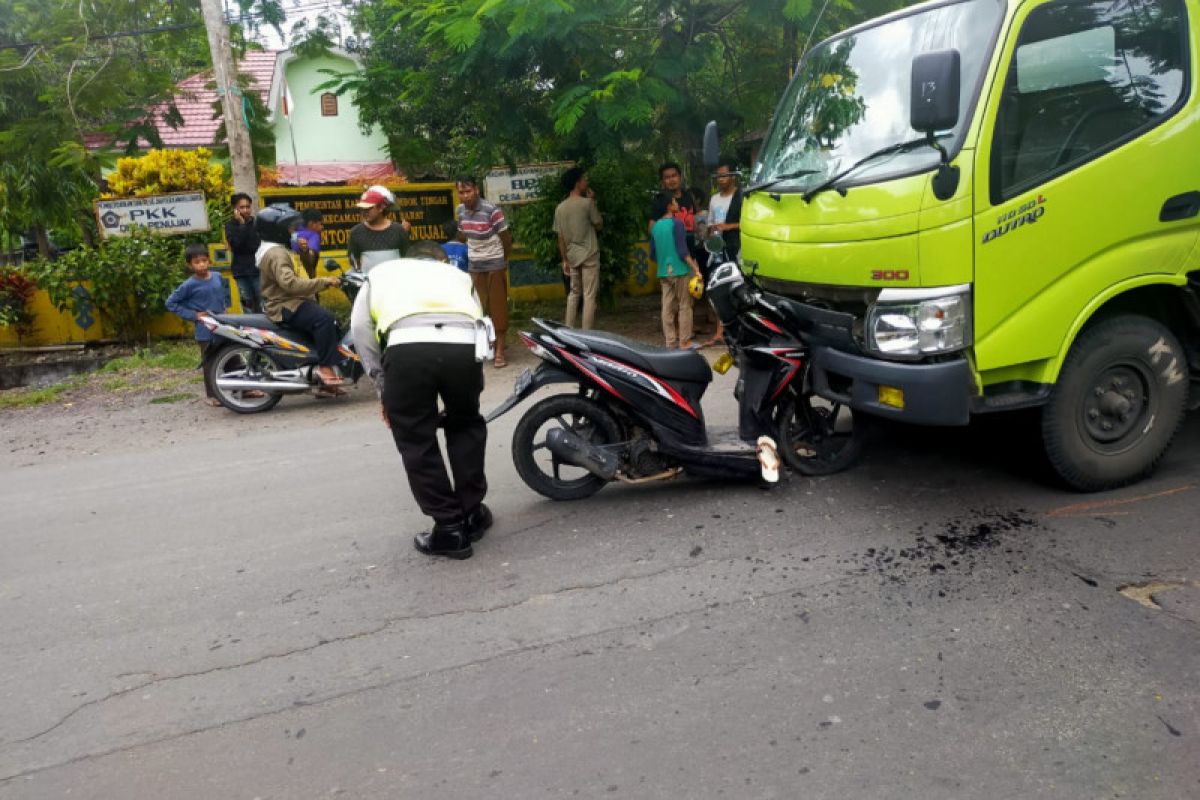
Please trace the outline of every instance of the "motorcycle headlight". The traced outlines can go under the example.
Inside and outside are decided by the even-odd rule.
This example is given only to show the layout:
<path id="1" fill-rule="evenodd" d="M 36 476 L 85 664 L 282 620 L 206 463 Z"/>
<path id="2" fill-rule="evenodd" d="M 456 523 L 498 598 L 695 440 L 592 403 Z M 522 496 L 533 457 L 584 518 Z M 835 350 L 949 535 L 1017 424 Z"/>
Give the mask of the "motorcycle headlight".
<path id="1" fill-rule="evenodd" d="M 926 290 L 890 289 L 883 291 L 869 312 L 867 323 L 868 347 L 879 356 L 897 358 L 918 358 L 923 356 L 956 352 L 971 346 L 973 333 L 969 286 L 957 286 Z"/>

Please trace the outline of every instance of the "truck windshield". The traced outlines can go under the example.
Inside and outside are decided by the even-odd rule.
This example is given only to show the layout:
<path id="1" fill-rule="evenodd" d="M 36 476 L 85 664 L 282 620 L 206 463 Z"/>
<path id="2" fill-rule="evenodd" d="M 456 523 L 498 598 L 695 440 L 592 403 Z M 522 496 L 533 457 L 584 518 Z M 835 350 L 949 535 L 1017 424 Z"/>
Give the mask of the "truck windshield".
<path id="1" fill-rule="evenodd" d="M 938 137 L 953 151 L 970 118 L 980 74 L 989 58 L 1003 9 L 998 0 L 969 0 L 959 3 L 934 7 L 831 39 L 814 48 L 802 62 L 781 103 L 752 179 L 764 184 L 787 175 L 795 176 L 772 187 L 775 192 L 807 191 L 871 153 L 915 138 L 910 125 L 911 63 L 917 55 L 955 48 L 961 53 L 961 112 L 958 127 Z M 931 148 L 898 148 L 896 152 L 863 165 L 853 176 L 853 183 L 866 183 L 935 166 L 939 155 Z"/>

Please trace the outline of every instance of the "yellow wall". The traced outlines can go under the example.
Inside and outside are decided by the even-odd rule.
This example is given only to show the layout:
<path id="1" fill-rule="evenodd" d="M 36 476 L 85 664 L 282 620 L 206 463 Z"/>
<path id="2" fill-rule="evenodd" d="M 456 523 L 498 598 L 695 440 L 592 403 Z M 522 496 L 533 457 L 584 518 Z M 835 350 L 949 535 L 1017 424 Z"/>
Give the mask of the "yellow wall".
<path id="1" fill-rule="evenodd" d="M 21 341 L 9 327 L 0 327 L 0 347 L 41 346 L 93 342 L 113 338 L 115 333 L 106 329 L 94 308 L 87 314 L 58 311 L 43 290 L 36 290 L 31 305 L 35 318 L 35 332 Z M 627 295 L 641 295 L 657 293 L 658 285 L 653 263 L 649 260 L 647 243 L 640 243 L 630 260 L 629 276 L 622 288 Z M 562 281 L 550 283 L 512 287 L 511 298 L 517 302 L 565 299 Z M 164 313 L 152 322 L 150 333 L 158 337 L 192 337 L 193 323 L 184 322 L 172 314 Z M 238 313 L 242 311 L 236 283 L 226 271 L 218 269 L 231 287 L 231 312 Z M 220 267 L 229 262 L 223 245 L 210 245 L 214 265 Z M 344 268 L 348 267 L 344 251 L 322 253 L 322 265 L 326 257 L 334 258 Z"/>

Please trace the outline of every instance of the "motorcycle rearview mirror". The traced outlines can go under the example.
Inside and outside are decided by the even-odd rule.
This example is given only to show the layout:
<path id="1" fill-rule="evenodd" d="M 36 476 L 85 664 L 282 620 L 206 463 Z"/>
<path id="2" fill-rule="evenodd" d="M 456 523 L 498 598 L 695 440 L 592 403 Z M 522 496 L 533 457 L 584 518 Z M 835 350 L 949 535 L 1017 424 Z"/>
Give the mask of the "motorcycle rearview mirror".
<path id="1" fill-rule="evenodd" d="M 703 157 L 704 163 L 707 168 L 712 169 L 716 167 L 720 158 L 719 147 L 719 135 L 717 122 L 714 120 L 707 123 L 704 131 L 703 140 Z"/>
<path id="2" fill-rule="evenodd" d="M 713 232 L 704 240 L 704 249 L 710 254 L 715 255 L 723 252 L 725 248 L 724 238 L 720 232 Z"/>

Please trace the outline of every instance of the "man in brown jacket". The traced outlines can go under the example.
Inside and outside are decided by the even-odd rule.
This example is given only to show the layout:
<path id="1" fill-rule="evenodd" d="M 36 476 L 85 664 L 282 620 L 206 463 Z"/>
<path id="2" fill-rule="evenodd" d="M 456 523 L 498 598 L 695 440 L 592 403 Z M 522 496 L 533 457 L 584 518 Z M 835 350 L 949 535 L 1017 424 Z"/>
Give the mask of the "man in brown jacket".
<path id="1" fill-rule="evenodd" d="M 326 287 L 340 285 L 337 277 L 306 278 L 298 275 L 288 245 L 292 227 L 300 223 L 301 215 L 287 205 L 273 205 L 262 210 L 256 218 L 256 229 L 266 248 L 261 251 L 258 267 L 261 275 L 262 295 L 266 314 L 269 319 L 310 335 L 316 345 L 318 365 L 317 374 L 324 387 L 339 387 L 343 382 L 334 367 L 338 360 L 338 334 L 335 317 L 315 301 L 316 293 Z"/>

